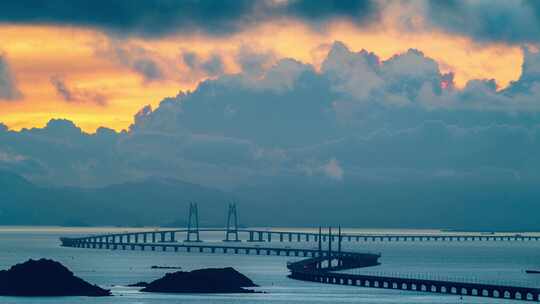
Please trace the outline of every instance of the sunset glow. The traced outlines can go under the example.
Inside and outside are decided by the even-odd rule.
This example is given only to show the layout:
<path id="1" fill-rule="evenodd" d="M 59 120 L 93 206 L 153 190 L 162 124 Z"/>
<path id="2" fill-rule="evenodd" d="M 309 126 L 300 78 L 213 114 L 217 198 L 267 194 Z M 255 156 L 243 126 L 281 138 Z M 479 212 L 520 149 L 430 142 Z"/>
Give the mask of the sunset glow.
<path id="1" fill-rule="evenodd" d="M 470 79 L 495 79 L 500 89 L 519 78 L 523 58 L 520 47 L 501 44 L 479 44 L 466 37 L 434 32 L 421 32 L 407 33 L 390 24 L 362 29 L 347 22 L 334 22 L 324 30 L 317 31 L 298 21 L 286 20 L 268 23 L 225 37 L 197 34 L 184 34 L 152 39 L 130 38 L 114 38 L 96 30 L 67 27 L 41 26 L 0 26 L 0 45 L 11 66 L 18 85 L 24 96 L 23 100 L 4 102 L 0 107 L 0 120 L 14 130 L 42 126 L 52 118 L 69 118 L 87 132 L 92 132 L 100 126 L 121 130 L 127 128 L 133 121 L 133 115 L 143 106 L 149 104 L 157 106 L 160 100 L 168 96 L 174 96 L 181 90 L 193 90 L 198 82 L 210 76 L 193 71 L 186 67 L 180 56 L 181 51 L 191 51 L 205 59 L 215 54 L 223 57 L 225 73 L 236 73 L 242 71 L 235 58 L 240 48 L 248 46 L 254 51 L 269 54 L 269 65 L 282 58 L 292 58 L 319 68 L 331 44 L 335 41 L 343 41 L 352 51 L 369 50 L 385 60 L 410 48 L 415 48 L 437 61 L 442 72 L 453 72 L 456 86 L 461 89 Z M 164 74 L 162 79 L 147 81 L 115 56 L 111 48 L 120 43 L 126 48 L 141 48 L 159 64 Z M 66 102 L 57 94 L 49 79 L 56 75 L 62 76 L 68 86 L 73 89 L 98 93 L 106 98 L 106 105 L 98 105 L 89 101 Z"/>

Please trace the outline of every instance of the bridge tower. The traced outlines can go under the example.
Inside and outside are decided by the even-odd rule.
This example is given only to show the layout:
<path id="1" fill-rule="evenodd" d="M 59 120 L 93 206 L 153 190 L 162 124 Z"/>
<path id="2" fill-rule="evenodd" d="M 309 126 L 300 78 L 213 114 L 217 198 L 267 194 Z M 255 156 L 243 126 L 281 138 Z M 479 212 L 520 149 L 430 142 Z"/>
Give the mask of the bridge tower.
<path id="1" fill-rule="evenodd" d="M 227 219 L 227 224 L 226 237 L 224 241 L 228 242 L 230 241 L 239 242 L 238 229 L 238 218 L 236 204 L 234 203 L 229 204 Z M 233 239 L 230 238 L 231 234 L 233 237 Z"/>
<path id="2" fill-rule="evenodd" d="M 201 242 L 199 232 L 199 218 L 198 207 L 197 203 L 190 203 L 189 210 L 188 226 L 187 233 L 187 237 L 186 242 Z M 190 238 L 193 234 L 195 238 L 195 239 Z"/>

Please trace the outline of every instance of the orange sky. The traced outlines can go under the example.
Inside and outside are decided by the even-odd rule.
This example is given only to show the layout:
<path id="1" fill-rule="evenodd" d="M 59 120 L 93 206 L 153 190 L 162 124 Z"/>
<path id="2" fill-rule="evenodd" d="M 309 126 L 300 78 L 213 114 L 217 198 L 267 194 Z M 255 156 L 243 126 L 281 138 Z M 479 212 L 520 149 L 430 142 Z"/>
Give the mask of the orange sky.
<path id="1" fill-rule="evenodd" d="M 206 75 L 191 74 L 183 64 L 179 55 L 182 49 L 193 51 L 204 57 L 215 53 L 224 57 L 226 72 L 232 73 L 241 71 L 234 58 L 239 48 L 247 45 L 259 51 L 273 53 L 275 58 L 290 57 L 319 66 L 332 42 L 338 40 L 343 42 L 352 50 L 368 49 L 384 59 L 413 47 L 439 62 L 442 72 L 454 71 L 457 87 L 463 87 L 467 80 L 478 78 L 495 78 L 501 88 L 519 77 L 523 58 L 520 48 L 516 46 L 477 44 L 466 38 L 435 32 L 421 32 L 407 33 L 392 25 L 383 24 L 375 28 L 359 28 L 347 23 L 334 23 L 323 32 L 316 31 L 296 21 L 282 20 L 254 28 L 226 37 L 211 37 L 199 35 L 169 37 L 151 40 L 129 38 L 119 41 L 97 31 L 77 28 L 33 26 L 0 26 L 0 52 L 5 54 L 24 98 L 18 101 L 0 101 L 0 120 L 14 130 L 31 127 L 42 127 L 50 118 L 68 118 L 86 131 L 92 132 L 101 125 L 119 130 L 127 128 L 132 121 L 133 114 L 146 104 L 151 104 L 155 107 L 163 97 L 176 95 L 180 90 L 193 89 Z M 104 55 L 103 50 L 112 45 L 144 48 L 158 63 L 164 71 L 164 80 L 146 81 L 138 74 L 111 56 Z M 91 102 L 66 102 L 57 93 L 49 80 L 56 75 L 61 75 L 69 87 L 81 91 L 96 92 L 107 97 L 107 105 L 101 106 Z"/>

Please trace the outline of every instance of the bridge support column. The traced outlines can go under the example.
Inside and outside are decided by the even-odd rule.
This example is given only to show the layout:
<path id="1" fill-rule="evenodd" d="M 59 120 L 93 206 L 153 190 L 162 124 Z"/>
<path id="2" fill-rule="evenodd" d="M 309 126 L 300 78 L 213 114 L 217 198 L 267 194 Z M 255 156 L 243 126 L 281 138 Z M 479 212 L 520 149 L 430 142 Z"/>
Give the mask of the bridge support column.
<path id="1" fill-rule="evenodd" d="M 328 259 L 328 267 L 332 267 L 332 242 L 333 238 L 332 233 L 332 229 L 330 226 L 328 229 L 329 240 L 328 243 L 328 255 L 327 253 Z"/>
<path id="2" fill-rule="evenodd" d="M 267 234 L 267 241 L 270 242 L 272 241 L 272 234 L 273 233 L 269 232 Z"/>
<path id="3" fill-rule="evenodd" d="M 338 226 L 338 265 L 339 267 L 343 266 L 343 262 L 341 256 L 341 252 L 342 250 L 341 245 L 342 241 L 341 226 Z"/>
<path id="4" fill-rule="evenodd" d="M 236 242 L 240 242 L 240 240 L 238 234 L 238 217 L 237 213 L 236 204 L 232 202 L 229 206 L 227 220 L 227 227 L 225 239 L 224 241 L 226 242 L 230 242 L 232 241 Z M 234 238 L 232 239 L 230 238 L 231 234 Z"/>
<path id="5" fill-rule="evenodd" d="M 318 256 L 321 257 L 322 255 L 322 239 L 321 237 L 322 233 L 322 229 L 319 225 L 319 230 L 317 238 L 318 238 Z M 320 269 L 320 262 L 318 264 Z"/>

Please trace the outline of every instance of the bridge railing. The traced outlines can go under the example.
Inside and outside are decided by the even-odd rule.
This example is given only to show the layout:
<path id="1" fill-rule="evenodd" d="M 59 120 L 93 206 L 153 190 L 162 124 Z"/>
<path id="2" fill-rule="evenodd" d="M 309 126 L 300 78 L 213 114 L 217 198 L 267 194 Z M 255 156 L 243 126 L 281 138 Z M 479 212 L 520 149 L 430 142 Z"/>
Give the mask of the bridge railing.
<path id="1" fill-rule="evenodd" d="M 471 277 L 457 276 L 449 276 L 433 273 L 417 273 L 401 272 L 379 271 L 370 271 L 362 269 L 350 269 L 343 271 L 339 271 L 339 273 L 383 277 L 389 277 L 422 280 L 428 280 L 444 282 L 471 283 L 472 284 L 501 285 L 529 288 L 535 288 L 540 286 L 537 281 L 518 280 L 504 279 L 482 278 L 475 276 Z"/>

